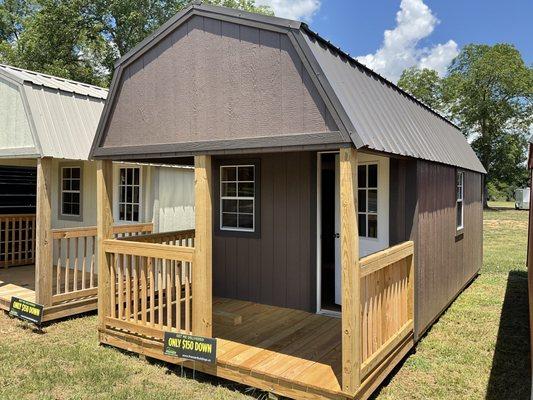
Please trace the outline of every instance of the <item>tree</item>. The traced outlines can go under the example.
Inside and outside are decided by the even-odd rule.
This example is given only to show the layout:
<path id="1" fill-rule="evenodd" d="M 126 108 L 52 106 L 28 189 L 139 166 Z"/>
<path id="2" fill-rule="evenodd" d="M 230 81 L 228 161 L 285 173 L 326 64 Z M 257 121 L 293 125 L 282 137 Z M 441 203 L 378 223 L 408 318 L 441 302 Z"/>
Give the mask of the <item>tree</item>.
<path id="1" fill-rule="evenodd" d="M 404 70 L 397 84 L 400 87 L 436 111 L 443 112 L 442 91 L 442 81 L 435 70 L 425 68 L 423 69 L 419 69 L 415 67 L 411 67 Z"/>
<path id="2" fill-rule="evenodd" d="M 451 117 L 458 123 L 463 131 L 471 140 L 471 144 L 487 171 L 485 182 L 485 206 L 488 183 L 501 181 L 511 185 L 519 186 L 524 183 L 525 171 L 526 141 L 530 126 L 533 124 L 533 69 L 525 64 L 518 50 L 509 44 L 497 44 L 493 46 L 472 44 L 464 47 L 456 59 L 454 59 L 448 70 L 448 75 L 443 81 L 443 100 L 447 107 Z"/>
<path id="3" fill-rule="evenodd" d="M 114 71 L 114 65 L 117 60 L 154 31 L 173 15 L 187 6 L 190 2 L 183 0 L 32 0 L 0 0 L 0 60 L 12 65 L 103 86 L 107 86 Z M 206 3 L 241 9 L 266 14 L 272 14 L 271 8 L 255 5 L 255 0 L 207 0 Z"/>

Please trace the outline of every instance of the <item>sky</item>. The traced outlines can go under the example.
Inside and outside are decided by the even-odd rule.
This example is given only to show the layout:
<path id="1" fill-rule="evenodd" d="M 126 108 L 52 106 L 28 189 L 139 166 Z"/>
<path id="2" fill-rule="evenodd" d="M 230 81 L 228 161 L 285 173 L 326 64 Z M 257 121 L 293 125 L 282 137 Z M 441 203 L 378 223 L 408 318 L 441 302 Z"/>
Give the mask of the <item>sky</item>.
<path id="1" fill-rule="evenodd" d="M 512 44 L 520 51 L 527 65 L 533 65 L 533 0 L 376 0 L 372 1 L 354 0 L 256 0 L 256 3 L 270 5 L 277 16 L 305 21 L 315 31 L 377 72 L 396 82 L 405 68 L 413 66 L 432 68 L 442 75 L 446 73 L 446 68 L 464 45 L 471 43 L 495 44 L 504 42 Z"/>

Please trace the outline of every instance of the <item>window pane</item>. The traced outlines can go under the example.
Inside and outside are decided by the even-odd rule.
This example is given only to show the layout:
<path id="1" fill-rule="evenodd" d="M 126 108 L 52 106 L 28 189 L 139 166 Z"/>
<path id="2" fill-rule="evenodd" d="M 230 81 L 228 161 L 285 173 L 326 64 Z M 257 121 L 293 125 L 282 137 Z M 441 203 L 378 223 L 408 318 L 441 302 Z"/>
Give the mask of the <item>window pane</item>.
<path id="1" fill-rule="evenodd" d="M 377 179 L 378 181 L 377 172 L 377 164 L 373 164 L 368 166 L 368 187 L 378 188 L 377 187 Z"/>
<path id="2" fill-rule="evenodd" d="M 358 214 L 359 235 L 359 236 L 366 237 L 366 215 L 364 214 Z"/>
<path id="3" fill-rule="evenodd" d="M 237 200 L 225 200 L 225 198 L 222 202 L 222 212 L 237 212 Z"/>
<path id="4" fill-rule="evenodd" d="M 363 188 L 367 187 L 366 182 L 366 165 L 361 165 L 359 166 L 358 167 L 358 186 Z"/>
<path id="5" fill-rule="evenodd" d="M 119 207 L 119 219 L 121 220 L 125 220 L 125 206 L 124 204 L 120 204 Z"/>
<path id="6" fill-rule="evenodd" d="M 253 200 L 239 200 L 239 212 L 244 213 L 248 213 L 252 214 L 254 210 L 253 209 Z"/>
<path id="7" fill-rule="evenodd" d="M 76 203 L 79 204 L 80 202 L 80 194 L 78 193 L 72 193 L 71 196 L 71 201 L 72 203 Z"/>
<path id="8" fill-rule="evenodd" d="M 253 227 L 253 215 L 249 214 L 239 214 L 238 217 L 238 223 L 240 228 L 252 229 Z"/>
<path id="9" fill-rule="evenodd" d="M 253 197 L 254 193 L 254 183 L 240 183 L 239 181 L 238 188 L 238 196 L 241 197 Z"/>
<path id="10" fill-rule="evenodd" d="M 62 189 L 65 190 L 70 190 L 70 180 L 64 179 L 62 183 Z"/>
<path id="11" fill-rule="evenodd" d="M 222 183 L 222 196 L 236 196 L 236 183 Z"/>
<path id="12" fill-rule="evenodd" d="M 221 180 L 224 181 L 235 181 L 236 179 L 236 167 L 221 167 Z"/>
<path id="13" fill-rule="evenodd" d="M 122 185 L 124 185 L 126 182 L 126 169 L 122 168 L 120 170 L 120 179 L 119 183 Z"/>
<path id="14" fill-rule="evenodd" d="M 377 215 L 368 215 L 368 237 L 373 238 L 377 238 Z"/>
<path id="15" fill-rule="evenodd" d="M 71 214 L 71 203 L 64 203 L 62 213 L 66 215 Z"/>
<path id="16" fill-rule="evenodd" d="M 68 179 L 71 177 L 71 172 L 70 168 L 63 168 L 63 178 Z"/>
<path id="17" fill-rule="evenodd" d="M 223 213 L 222 216 L 222 226 L 225 227 L 237 227 L 237 214 L 231 213 Z"/>
<path id="18" fill-rule="evenodd" d="M 377 190 L 373 189 L 372 190 L 368 190 L 368 212 L 378 213 L 377 212 Z"/>
<path id="19" fill-rule="evenodd" d="M 458 228 L 462 227 L 462 210 L 463 204 L 462 202 L 458 202 L 457 205 L 456 209 L 457 209 L 456 223 L 456 227 Z"/>
<path id="20" fill-rule="evenodd" d="M 135 185 L 139 185 L 140 171 L 140 169 L 138 168 L 133 168 L 134 176 L 133 182 Z"/>
<path id="21" fill-rule="evenodd" d="M 80 213 L 80 205 L 78 204 L 72 204 L 71 207 L 71 214 L 74 215 L 79 215 Z"/>
<path id="22" fill-rule="evenodd" d="M 140 191 L 139 187 L 133 187 L 133 202 L 135 203 L 139 203 L 139 195 Z"/>
<path id="23" fill-rule="evenodd" d="M 358 190 L 358 211 L 361 212 L 366 212 L 366 190 Z"/>
<path id="24" fill-rule="evenodd" d="M 127 186 L 126 189 L 126 199 L 125 197 L 126 202 L 131 203 L 133 198 L 132 193 L 132 188 L 131 186 Z"/>
<path id="25" fill-rule="evenodd" d="M 79 191 L 80 189 L 80 181 L 79 179 L 75 179 L 71 181 L 71 190 L 75 190 Z"/>
<path id="26" fill-rule="evenodd" d="M 132 220 L 133 221 L 139 221 L 139 206 L 137 205 L 133 205 Z"/>
<path id="27" fill-rule="evenodd" d="M 122 186 L 120 189 L 120 200 L 121 202 L 125 202 L 126 200 L 126 186 Z"/>
<path id="28" fill-rule="evenodd" d="M 71 171 L 71 177 L 76 179 L 80 179 L 80 168 L 72 168 Z"/>
<path id="29" fill-rule="evenodd" d="M 247 166 L 245 167 L 239 167 L 238 170 L 238 180 L 241 181 L 253 181 L 254 179 L 254 167 L 252 166 Z"/>
<path id="30" fill-rule="evenodd" d="M 72 200 L 72 198 L 71 193 L 63 193 L 63 202 L 68 202 L 69 204 Z"/>

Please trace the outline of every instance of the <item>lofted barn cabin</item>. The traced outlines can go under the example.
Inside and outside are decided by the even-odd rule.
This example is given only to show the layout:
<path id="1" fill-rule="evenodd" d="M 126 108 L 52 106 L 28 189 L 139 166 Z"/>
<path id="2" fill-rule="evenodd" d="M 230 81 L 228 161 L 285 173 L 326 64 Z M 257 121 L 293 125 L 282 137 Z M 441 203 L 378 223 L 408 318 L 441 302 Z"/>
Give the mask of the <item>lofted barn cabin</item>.
<path id="1" fill-rule="evenodd" d="M 482 181 L 485 170 L 458 127 L 314 33 L 304 23 L 196 3 L 178 14 L 118 62 L 116 72 L 91 153 L 98 161 L 98 208 L 99 262 L 104 266 L 99 276 L 99 342 L 177 364 L 293 398 L 367 398 L 468 283 L 476 277 L 482 264 Z M 112 238 L 112 161 L 189 163 L 195 172 L 195 228 L 193 245 L 166 245 L 148 235 L 142 241 Z M 163 353 L 164 331 L 183 332 L 217 339 L 216 365 L 174 358 Z"/>
<path id="2" fill-rule="evenodd" d="M 108 92 L 102 88 L 0 64 L 0 308 L 9 310 L 12 295 L 44 306 L 43 320 L 47 321 L 97 309 L 96 216 L 96 162 L 89 160 L 89 153 Z M 115 200 L 113 210 L 116 223 L 114 229 L 115 236 L 128 236 L 154 232 L 192 229 L 194 225 L 193 198 L 193 170 L 189 167 L 166 166 L 132 163 L 117 163 L 113 165 Z"/>

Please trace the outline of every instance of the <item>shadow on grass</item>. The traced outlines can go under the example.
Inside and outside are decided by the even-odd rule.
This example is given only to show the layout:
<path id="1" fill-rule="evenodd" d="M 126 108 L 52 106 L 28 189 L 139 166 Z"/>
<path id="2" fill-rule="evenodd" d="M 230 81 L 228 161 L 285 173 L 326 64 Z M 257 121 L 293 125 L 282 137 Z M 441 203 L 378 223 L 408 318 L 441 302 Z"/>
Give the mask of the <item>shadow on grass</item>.
<path id="1" fill-rule="evenodd" d="M 488 386 L 486 399 L 490 400 L 511 399 L 521 400 L 529 399 L 531 384 L 529 327 L 528 304 L 527 271 L 511 271 L 508 276 L 506 291 L 500 319 L 498 334 Z"/>

